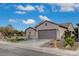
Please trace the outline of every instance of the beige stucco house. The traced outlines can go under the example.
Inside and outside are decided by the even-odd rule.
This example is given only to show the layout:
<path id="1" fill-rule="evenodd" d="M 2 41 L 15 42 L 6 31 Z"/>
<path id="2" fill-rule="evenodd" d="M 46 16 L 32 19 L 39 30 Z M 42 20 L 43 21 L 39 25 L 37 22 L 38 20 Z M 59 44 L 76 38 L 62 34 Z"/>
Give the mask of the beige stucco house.
<path id="1" fill-rule="evenodd" d="M 64 38 L 64 33 L 66 30 L 73 31 L 74 31 L 74 27 L 73 27 L 72 23 L 59 24 L 53 23 L 55 22 L 47 21 L 48 20 L 44 21 L 34 27 L 35 28 L 30 27 L 25 30 L 27 40 L 28 39 L 51 39 L 56 40 L 54 39 L 60 40 Z"/>

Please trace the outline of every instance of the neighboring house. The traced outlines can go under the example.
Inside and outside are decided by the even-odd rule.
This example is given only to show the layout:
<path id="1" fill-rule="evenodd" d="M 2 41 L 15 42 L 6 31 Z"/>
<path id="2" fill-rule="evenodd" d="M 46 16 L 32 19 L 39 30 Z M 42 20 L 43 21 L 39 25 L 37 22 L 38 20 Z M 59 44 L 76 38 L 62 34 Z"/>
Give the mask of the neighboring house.
<path id="1" fill-rule="evenodd" d="M 0 40 L 4 40 L 4 36 L 2 32 L 0 32 Z"/>
<path id="2" fill-rule="evenodd" d="M 55 22 L 47 21 L 48 20 L 44 21 L 39 24 L 35 27 L 34 28 L 30 27 L 25 30 L 27 40 L 28 39 L 51 39 L 55 40 L 55 39 L 59 40 L 64 39 L 64 33 L 67 29 L 68 30 L 72 32 L 74 32 L 74 28 L 72 24 L 72 23 L 59 24 L 53 23 Z"/>
<path id="3" fill-rule="evenodd" d="M 77 41 L 79 41 L 79 24 L 77 24 L 78 32 L 78 36 Z"/>

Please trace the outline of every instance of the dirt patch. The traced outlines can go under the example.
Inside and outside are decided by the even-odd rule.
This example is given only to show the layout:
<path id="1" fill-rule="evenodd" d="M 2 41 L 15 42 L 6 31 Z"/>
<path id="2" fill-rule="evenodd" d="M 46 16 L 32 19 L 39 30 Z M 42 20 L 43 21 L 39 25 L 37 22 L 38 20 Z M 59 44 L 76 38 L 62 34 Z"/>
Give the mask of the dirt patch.
<path id="1" fill-rule="evenodd" d="M 77 49 L 79 46 L 79 42 L 75 42 L 74 46 L 72 47 L 66 48 L 63 46 L 65 45 L 60 42 L 58 42 L 57 45 L 58 45 L 57 48 L 62 49 L 69 50 L 73 50 L 73 51 L 77 50 Z M 44 44 L 40 47 L 46 47 L 51 48 L 55 48 L 53 43 L 49 42 Z"/>
<path id="2" fill-rule="evenodd" d="M 63 46 L 64 47 L 58 47 L 61 49 L 69 50 L 73 50 L 73 51 L 77 50 L 78 46 L 76 43 L 75 43 L 73 47 L 67 47 L 67 48 Z"/>

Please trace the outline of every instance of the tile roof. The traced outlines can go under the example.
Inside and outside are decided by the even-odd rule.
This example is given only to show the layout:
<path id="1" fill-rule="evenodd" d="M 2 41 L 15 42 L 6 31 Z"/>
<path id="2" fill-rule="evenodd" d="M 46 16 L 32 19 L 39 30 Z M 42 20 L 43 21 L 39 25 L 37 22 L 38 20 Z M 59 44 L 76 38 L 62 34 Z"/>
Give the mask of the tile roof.
<path id="1" fill-rule="evenodd" d="M 53 24 L 55 24 L 61 27 L 66 28 L 68 28 L 60 24 L 55 23 L 51 21 L 46 21 L 48 20 L 44 21 L 43 21 L 39 24 L 34 27 L 36 28 L 45 22 L 49 22 Z"/>
<path id="2" fill-rule="evenodd" d="M 70 24 L 73 24 L 69 22 L 67 23 L 63 23 L 59 25 L 62 25 L 66 27 L 69 27 Z"/>

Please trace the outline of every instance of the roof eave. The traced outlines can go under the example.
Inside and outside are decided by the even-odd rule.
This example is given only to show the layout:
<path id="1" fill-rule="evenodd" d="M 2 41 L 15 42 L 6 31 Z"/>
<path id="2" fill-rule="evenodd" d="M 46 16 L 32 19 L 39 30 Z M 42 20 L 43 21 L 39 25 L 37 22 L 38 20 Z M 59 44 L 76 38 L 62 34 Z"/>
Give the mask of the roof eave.
<path id="1" fill-rule="evenodd" d="M 63 28 L 68 29 L 67 27 L 60 25 L 59 26 Z"/>
<path id="2" fill-rule="evenodd" d="M 53 24 L 55 24 L 59 26 L 67 29 L 68 28 L 62 25 L 58 24 L 57 24 L 53 22 L 47 21 L 47 20 L 41 23 L 34 28 L 36 28 L 45 22 L 49 22 Z"/>
<path id="3" fill-rule="evenodd" d="M 32 29 L 36 31 L 36 29 L 31 27 L 30 27 L 26 29 L 25 28 L 25 32 L 29 29 L 31 28 Z"/>

